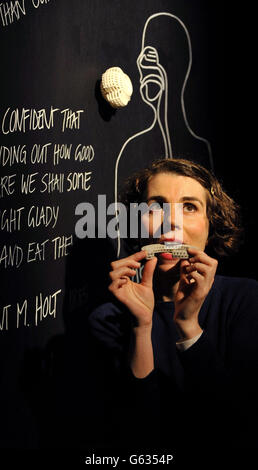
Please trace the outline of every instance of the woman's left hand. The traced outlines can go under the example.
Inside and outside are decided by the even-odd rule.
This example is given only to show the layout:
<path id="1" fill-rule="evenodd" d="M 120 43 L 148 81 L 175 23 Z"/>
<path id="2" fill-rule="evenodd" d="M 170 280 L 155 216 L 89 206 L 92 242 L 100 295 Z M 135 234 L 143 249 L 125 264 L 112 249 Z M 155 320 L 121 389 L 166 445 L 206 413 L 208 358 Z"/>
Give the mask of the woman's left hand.
<path id="1" fill-rule="evenodd" d="M 181 261 L 180 270 L 180 278 L 178 290 L 175 297 L 175 308 L 174 321 L 182 339 L 189 339 L 199 334 L 202 330 L 198 321 L 198 316 L 203 303 L 213 284 L 218 263 L 216 259 L 212 258 L 202 251 L 193 248 L 189 248 L 190 259 Z"/>

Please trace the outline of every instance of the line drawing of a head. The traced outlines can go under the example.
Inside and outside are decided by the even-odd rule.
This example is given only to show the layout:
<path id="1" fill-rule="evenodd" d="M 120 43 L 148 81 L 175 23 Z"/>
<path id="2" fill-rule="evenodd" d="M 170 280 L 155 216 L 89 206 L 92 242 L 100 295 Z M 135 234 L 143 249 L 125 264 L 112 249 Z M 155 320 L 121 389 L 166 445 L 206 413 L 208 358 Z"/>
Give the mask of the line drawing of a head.
<path id="1" fill-rule="evenodd" d="M 141 51 L 137 59 L 137 65 L 140 77 L 140 93 L 143 101 L 148 105 L 155 109 L 154 113 L 157 120 L 164 140 L 165 152 L 164 154 L 165 158 L 172 158 L 172 151 L 169 131 L 167 119 L 168 82 L 167 75 L 165 70 L 160 63 L 158 52 L 153 46 L 146 46 Z M 165 130 L 162 124 L 160 114 L 160 108 L 162 96 L 165 93 L 165 114 L 164 118 L 165 124 Z"/>

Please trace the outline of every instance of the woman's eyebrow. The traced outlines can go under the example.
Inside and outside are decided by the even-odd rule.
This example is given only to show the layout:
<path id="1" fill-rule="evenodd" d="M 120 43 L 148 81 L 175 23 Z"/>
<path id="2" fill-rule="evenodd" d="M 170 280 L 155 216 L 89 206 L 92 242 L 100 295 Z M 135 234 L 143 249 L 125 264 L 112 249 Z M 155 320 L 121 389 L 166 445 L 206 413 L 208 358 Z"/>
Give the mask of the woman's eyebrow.
<path id="1" fill-rule="evenodd" d="M 193 201 L 199 202 L 204 208 L 204 202 L 200 199 L 194 196 L 185 196 L 181 198 L 180 198 L 178 202 Z M 168 201 L 164 196 L 158 195 L 152 195 L 154 196 L 150 196 L 146 201 L 147 203 L 151 200 L 161 201 L 164 202 L 168 202 Z"/>
<path id="2" fill-rule="evenodd" d="M 199 202 L 204 208 L 204 202 L 200 199 L 194 196 L 185 196 L 181 198 L 179 202 L 190 201 L 194 201 Z"/>
<path id="3" fill-rule="evenodd" d="M 158 200 L 163 202 L 167 202 L 167 199 L 165 197 L 157 195 L 155 197 L 155 195 L 153 196 L 149 196 L 151 197 L 147 198 L 146 202 L 148 203 L 151 200 L 155 200 L 159 201 Z"/>

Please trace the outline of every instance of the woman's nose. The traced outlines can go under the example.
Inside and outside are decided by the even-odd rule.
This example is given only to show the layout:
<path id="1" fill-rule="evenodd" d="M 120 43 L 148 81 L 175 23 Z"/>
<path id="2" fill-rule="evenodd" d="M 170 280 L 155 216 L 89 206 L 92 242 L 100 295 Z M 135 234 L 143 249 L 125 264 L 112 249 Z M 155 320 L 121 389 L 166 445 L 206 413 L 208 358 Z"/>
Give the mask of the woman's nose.
<path id="1" fill-rule="evenodd" d="M 173 203 L 175 204 L 164 203 L 163 210 L 164 215 L 163 219 L 162 230 L 163 234 L 168 234 L 172 231 L 174 236 L 170 238 L 174 238 L 178 241 L 183 239 L 183 203 Z"/>

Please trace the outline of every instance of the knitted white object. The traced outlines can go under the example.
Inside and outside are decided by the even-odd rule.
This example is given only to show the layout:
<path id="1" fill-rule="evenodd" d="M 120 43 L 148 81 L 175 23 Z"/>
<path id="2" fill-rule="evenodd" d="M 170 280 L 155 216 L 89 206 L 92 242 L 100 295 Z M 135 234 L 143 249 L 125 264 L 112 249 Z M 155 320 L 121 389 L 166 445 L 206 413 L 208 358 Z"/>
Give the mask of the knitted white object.
<path id="1" fill-rule="evenodd" d="M 129 77 L 123 72 L 121 68 L 117 67 L 112 67 L 108 69 L 103 73 L 100 88 L 101 88 L 101 92 L 105 100 L 114 108 L 118 108 L 126 106 L 130 100 L 133 92 L 133 88 L 132 83 Z"/>

